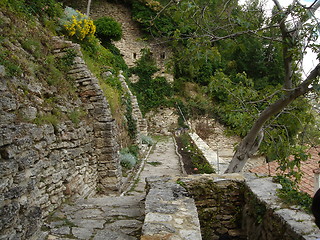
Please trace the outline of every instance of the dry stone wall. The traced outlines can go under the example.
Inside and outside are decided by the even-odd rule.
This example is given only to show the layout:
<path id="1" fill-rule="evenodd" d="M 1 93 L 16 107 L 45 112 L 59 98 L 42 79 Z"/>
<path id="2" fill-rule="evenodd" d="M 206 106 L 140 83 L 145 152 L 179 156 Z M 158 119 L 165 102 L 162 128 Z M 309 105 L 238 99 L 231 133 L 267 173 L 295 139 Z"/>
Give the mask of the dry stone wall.
<path id="1" fill-rule="evenodd" d="M 143 239 L 149 240 L 166 239 L 180 239 L 187 240 L 192 239 L 217 240 L 221 239 L 238 240 L 244 239 L 255 240 L 315 240 L 320 238 L 320 231 L 315 225 L 312 216 L 302 211 L 297 207 L 289 207 L 282 204 L 276 193 L 280 185 L 272 182 L 272 178 L 260 178 L 251 174 L 226 174 L 220 175 L 212 174 L 210 175 L 195 175 L 175 178 L 166 176 L 147 179 L 149 189 L 146 198 L 146 216 L 143 228 Z M 190 226 L 197 226 L 200 221 L 201 236 L 196 233 L 197 229 L 191 229 Z M 190 222 L 189 213 L 194 217 Z M 197 212 L 193 211 L 196 205 Z M 181 231 L 186 234 L 182 236 Z"/>
<path id="2" fill-rule="evenodd" d="M 120 80 L 122 87 L 127 94 L 129 94 L 131 102 L 132 108 L 132 116 L 136 122 L 137 124 L 137 131 L 138 131 L 137 135 L 147 135 L 148 133 L 148 127 L 146 119 L 145 118 L 144 119 L 142 114 L 138 103 L 137 98 L 135 95 L 133 95 L 125 80 L 125 77 L 124 77 L 121 72 L 118 76 L 119 81 Z"/>
<path id="3" fill-rule="evenodd" d="M 106 192 L 111 190 L 116 192 L 120 183 L 118 149 L 115 136 L 117 135 L 114 122 L 111 117 L 109 107 L 96 80 L 85 67 L 78 45 L 57 38 L 53 47 L 57 57 L 62 56 L 66 50 L 72 48 L 77 52 L 76 62 L 69 74 L 74 77 L 79 98 L 68 97 L 58 92 L 55 87 L 46 85 L 34 79 L 0 77 L 0 84 L 0 233 L 1 239 L 29 239 L 33 236 L 39 237 L 38 231 L 43 218 L 47 216 L 70 196 L 83 197 L 93 196 L 99 190 Z M 79 109 L 86 113 L 77 124 L 67 118 L 61 117 L 56 124 L 33 124 L 37 119 L 52 114 L 53 108 L 48 102 L 53 99 L 59 99 L 55 106 L 61 112 L 62 116 L 66 116 Z"/>
<path id="4" fill-rule="evenodd" d="M 82 54 L 80 50 L 80 46 L 69 41 L 65 41 L 62 39 L 56 38 L 56 49 L 54 50 L 57 55 L 61 55 L 69 49 L 74 49 L 77 55 L 75 59 L 74 64 L 69 72 L 70 77 L 74 79 L 80 99 L 87 110 L 91 118 L 94 132 L 95 144 L 95 152 L 98 157 L 97 161 L 98 183 L 98 188 L 101 193 L 105 193 L 109 191 L 117 191 L 120 189 L 121 179 L 121 169 L 119 159 L 119 146 L 117 142 L 117 129 L 115 121 L 112 117 L 109 105 L 99 85 L 98 80 L 90 71 L 87 67 L 82 57 Z"/>

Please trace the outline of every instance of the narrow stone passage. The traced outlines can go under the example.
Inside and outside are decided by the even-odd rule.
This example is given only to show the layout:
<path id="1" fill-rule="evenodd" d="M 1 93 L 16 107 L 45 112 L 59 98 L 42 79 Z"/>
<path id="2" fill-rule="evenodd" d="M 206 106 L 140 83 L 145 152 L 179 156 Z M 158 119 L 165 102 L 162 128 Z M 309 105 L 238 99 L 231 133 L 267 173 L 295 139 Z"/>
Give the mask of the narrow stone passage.
<path id="1" fill-rule="evenodd" d="M 157 176 L 168 175 L 173 176 L 181 174 L 181 170 L 178 157 L 175 152 L 175 146 L 172 137 L 160 137 L 154 148 L 150 154 L 140 175 L 139 180 L 133 188 L 124 196 L 103 196 L 85 199 L 80 199 L 64 203 L 60 208 L 47 218 L 45 225 L 43 227 L 44 239 L 79 239 L 108 240 L 133 240 L 140 239 L 141 231 L 144 219 L 145 178 L 151 176 Z"/>

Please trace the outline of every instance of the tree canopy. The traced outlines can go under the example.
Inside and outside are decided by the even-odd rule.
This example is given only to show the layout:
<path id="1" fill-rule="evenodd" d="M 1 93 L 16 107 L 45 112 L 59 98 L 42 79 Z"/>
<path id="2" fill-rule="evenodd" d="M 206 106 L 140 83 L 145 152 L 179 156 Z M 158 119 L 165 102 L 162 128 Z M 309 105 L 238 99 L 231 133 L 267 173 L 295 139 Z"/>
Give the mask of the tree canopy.
<path id="1" fill-rule="evenodd" d="M 320 4 L 318 0 L 308 7 L 304 6 L 296 0 L 286 7 L 281 6 L 277 0 L 273 0 L 274 6 L 271 14 L 267 14 L 262 3 L 257 0 L 249 1 L 244 5 L 239 5 L 237 0 L 210 1 L 198 0 L 181 1 L 165 0 L 160 1 L 160 6 L 149 0 L 144 1 L 134 1 L 136 5 L 152 6 L 147 15 L 139 14 L 139 21 L 151 34 L 171 43 L 174 57 L 171 62 L 176 81 L 175 88 L 183 87 L 185 82 L 193 82 L 201 86 L 207 97 L 211 99 L 214 114 L 235 133 L 243 137 L 243 141 L 239 145 L 227 172 L 240 172 L 246 161 L 260 148 L 260 152 L 267 155 L 269 160 L 288 161 L 290 155 L 296 155 L 297 151 L 303 152 L 306 141 L 306 130 L 313 126 L 313 131 L 319 132 L 319 117 L 313 109 L 319 94 L 319 85 L 320 65 L 316 65 L 306 78 L 302 78 L 301 62 L 306 49 L 310 48 L 319 54 L 319 46 L 317 41 L 319 34 L 319 20 L 313 16 Z M 167 24 L 165 29 L 160 27 L 160 19 L 166 19 Z M 309 142 L 309 146 L 320 143 L 315 136 L 315 143 Z"/>

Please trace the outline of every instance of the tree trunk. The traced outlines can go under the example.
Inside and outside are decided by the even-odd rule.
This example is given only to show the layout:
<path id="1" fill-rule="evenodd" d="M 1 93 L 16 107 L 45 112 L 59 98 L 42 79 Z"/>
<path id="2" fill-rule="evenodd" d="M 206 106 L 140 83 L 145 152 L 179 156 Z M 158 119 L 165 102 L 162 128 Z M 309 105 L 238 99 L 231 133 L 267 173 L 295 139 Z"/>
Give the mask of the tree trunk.
<path id="1" fill-rule="evenodd" d="M 267 121 L 273 116 L 281 111 L 298 97 L 303 95 L 313 89 L 309 87 L 316 78 L 320 76 L 320 62 L 311 72 L 309 75 L 298 87 L 284 95 L 284 97 L 280 99 L 261 112 L 259 117 L 254 124 L 249 132 L 246 136 L 240 143 L 225 173 L 230 173 L 241 172 L 244 166 L 247 161 L 258 149 L 263 137 L 263 127 L 266 121 Z"/>
<path id="2" fill-rule="evenodd" d="M 87 12 L 86 14 L 88 17 L 90 13 L 91 1 L 92 0 L 88 0 L 87 8 Z"/>

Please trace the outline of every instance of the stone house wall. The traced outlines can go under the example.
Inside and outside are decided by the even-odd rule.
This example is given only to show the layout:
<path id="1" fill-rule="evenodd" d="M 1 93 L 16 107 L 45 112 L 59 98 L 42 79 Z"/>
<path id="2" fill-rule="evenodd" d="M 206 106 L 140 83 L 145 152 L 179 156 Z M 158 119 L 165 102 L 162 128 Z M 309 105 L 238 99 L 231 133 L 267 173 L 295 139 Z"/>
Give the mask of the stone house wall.
<path id="1" fill-rule="evenodd" d="M 115 139 L 116 130 L 108 104 L 100 89 L 97 81 L 84 65 L 78 45 L 56 38 L 55 42 L 54 51 L 57 57 L 62 56 L 66 49 L 74 49 L 77 54 L 76 61 L 70 73 L 73 77 L 79 98 L 75 98 L 59 93 L 55 87 L 50 87 L 38 81 L 22 77 L 16 78 L 0 77 L 0 218 L 0 239 L 30 239 L 38 234 L 39 228 L 42 224 L 42 219 L 47 216 L 63 202 L 71 196 L 80 197 L 88 197 L 94 195 L 98 189 L 102 192 L 117 191 L 120 184 L 118 149 Z M 56 124 L 34 124 L 33 122 L 41 115 L 51 114 L 54 108 L 46 102 L 55 98 L 60 100 L 53 106 L 65 116 L 81 109 L 85 114 L 77 124 L 62 116 Z"/>

